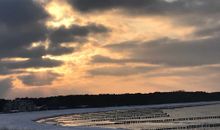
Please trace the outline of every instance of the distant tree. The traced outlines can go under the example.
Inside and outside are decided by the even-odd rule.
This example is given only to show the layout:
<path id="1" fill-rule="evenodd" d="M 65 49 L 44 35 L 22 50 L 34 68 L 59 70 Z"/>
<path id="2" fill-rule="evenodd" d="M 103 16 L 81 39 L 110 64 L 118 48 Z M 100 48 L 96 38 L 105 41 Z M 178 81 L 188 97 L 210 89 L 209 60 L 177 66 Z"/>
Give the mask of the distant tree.
<path id="1" fill-rule="evenodd" d="M 5 105 L 8 101 L 6 100 L 0 99 L 0 112 L 2 112 Z"/>
<path id="2" fill-rule="evenodd" d="M 119 106 L 140 105 L 162 104 L 173 103 L 197 102 L 200 101 L 220 101 L 220 92 L 213 93 L 199 92 L 201 91 L 195 92 L 187 92 L 180 90 L 182 91 L 166 92 L 158 92 L 146 94 L 139 94 L 141 93 L 133 94 L 111 94 L 89 95 L 76 95 L 60 96 L 41 98 L 25 98 L 15 99 L 18 100 L 27 100 L 32 102 L 39 108 L 44 108 L 52 110 L 53 109 L 62 109 L 75 108 L 96 107 L 102 107 Z M 3 106 L 7 101 L 5 100 L 0 101 L 0 106 Z M 3 108 L 0 108 L 1 112 Z"/>

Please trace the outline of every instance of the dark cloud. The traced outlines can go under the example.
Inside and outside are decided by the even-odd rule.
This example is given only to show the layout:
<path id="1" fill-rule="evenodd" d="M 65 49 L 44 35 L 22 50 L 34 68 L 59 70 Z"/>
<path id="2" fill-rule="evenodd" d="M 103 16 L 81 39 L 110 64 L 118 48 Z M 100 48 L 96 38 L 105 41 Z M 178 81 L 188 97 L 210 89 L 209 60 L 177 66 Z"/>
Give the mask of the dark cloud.
<path id="1" fill-rule="evenodd" d="M 43 59 L 42 56 L 49 55 L 61 55 L 73 52 L 73 48 L 63 47 L 58 44 L 56 46 L 51 43 L 48 49 L 44 46 L 31 47 L 32 43 L 37 42 L 43 42 L 47 39 L 50 32 L 55 30 L 49 30 L 45 25 L 45 21 L 50 17 L 41 5 L 35 0 L 1 0 L 0 2 L 0 62 L 0 75 L 4 75 L 16 73 L 23 73 L 22 69 L 31 68 L 45 68 L 54 67 L 62 65 L 62 62 L 60 61 L 49 59 Z M 22 61 L 2 61 L 1 59 L 9 58 L 13 58 L 16 57 L 23 58 L 27 58 L 30 60 Z"/>
<path id="2" fill-rule="evenodd" d="M 13 73 L 12 72 L 12 71 L 5 67 L 0 67 L 0 75 L 5 75 Z"/>
<path id="3" fill-rule="evenodd" d="M 12 79 L 10 78 L 6 78 L 4 79 L 0 79 L 0 98 L 1 98 L 5 97 L 10 90 L 13 86 L 12 83 Z"/>
<path id="4" fill-rule="evenodd" d="M 91 23 L 90 24 L 82 26 L 80 25 L 73 25 L 69 28 L 61 27 L 57 29 L 51 30 L 49 37 L 51 43 L 46 53 L 50 55 L 61 55 L 71 53 L 75 50 L 74 49 L 73 47 L 64 47 L 60 45 L 63 43 L 84 43 L 87 41 L 87 37 L 91 34 L 97 34 L 106 33 L 110 31 L 111 30 L 102 25 Z"/>
<path id="5" fill-rule="evenodd" d="M 14 74 L 17 73 L 15 74 L 23 73 L 23 71 L 21 70 L 16 70 L 10 69 L 4 66 L 1 66 L 0 69 L 0 75 L 5 75 Z"/>
<path id="6" fill-rule="evenodd" d="M 175 0 L 171 1 L 167 0 L 93 0 L 93 3 L 89 0 L 68 0 L 70 4 L 71 5 L 76 9 L 81 12 L 86 13 L 105 11 L 116 9 L 123 14 L 134 17 L 135 16 L 153 16 L 168 17 L 173 20 L 173 24 L 181 25 L 191 25 L 199 27 L 199 28 L 204 26 L 211 25 L 218 23 L 215 21 L 219 21 L 220 16 L 218 12 L 220 11 L 220 1 L 218 0 L 208 0 L 210 1 L 204 0 Z"/>
<path id="7" fill-rule="evenodd" d="M 220 17 L 218 12 L 219 12 L 220 2 L 217 0 L 208 1 L 204 0 L 175 0 L 170 2 L 163 0 L 142 0 L 138 1 L 132 0 L 106 0 L 108 1 L 97 0 L 93 3 L 89 2 L 89 0 L 68 0 L 74 7 L 80 11 L 85 12 L 90 12 L 103 10 L 120 9 L 127 14 L 138 15 L 152 15 L 167 16 L 176 20 L 173 24 L 181 25 L 181 23 L 195 25 L 197 30 L 192 34 L 197 37 L 204 37 L 200 40 L 194 40 L 184 41 L 168 39 L 162 39 L 149 42 L 135 41 L 130 41 L 114 45 L 110 45 L 105 47 L 116 52 L 125 52 L 129 54 L 127 59 L 117 59 L 101 56 L 96 56 L 92 59 L 91 63 L 109 63 L 122 64 L 129 63 L 138 62 L 171 66 L 197 66 L 211 64 L 220 64 L 220 58 L 217 56 L 220 55 L 219 50 L 220 45 L 218 41 L 220 40 L 218 37 L 220 33 L 220 26 L 218 22 Z M 203 39 L 205 38 L 210 37 L 207 39 Z"/>
<path id="8" fill-rule="evenodd" d="M 1 32 L 0 35 L 0 50 L 1 52 L 0 57 L 4 57 L 15 56 L 10 54 L 13 53 L 21 49 L 23 49 L 29 47 L 33 42 L 44 41 L 46 37 L 46 29 L 43 25 L 39 24 L 34 24 L 34 25 L 23 27 L 25 28 L 14 29 L 8 26 L 6 30 Z"/>
<path id="9" fill-rule="evenodd" d="M 51 85 L 53 81 L 59 77 L 60 76 L 59 74 L 48 71 L 44 72 L 40 72 L 32 73 L 25 75 L 17 77 L 26 85 L 31 86 L 38 86 Z"/>
<path id="10" fill-rule="evenodd" d="M 209 38 L 211 39 L 193 40 L 187 41 L 183 41 L 168 39 L 164 39 L 156 40 L 148 42 L 134 42 L 131 48 L 131 43 L 128 44 L 124 43 L 105 46 L 109 49 L 116 52 L 120 52 L 120 50 L 128 51 L 129 55 L 129 59 L 126 59 L 121 61 L 113 59 L 110 60 L 105 58 L 99 59 L 99 61 L 96 58 L 95 62 L 106 62 L 104 61 L 111 62 L 116 63 L 116 62 L 120 63 L 125 62 L 140 62 L 152 64 L 157 64 L 162 65 L 182 67 L 185 66 L 198 66 L 212 64 L 219 64 L 220 62 L 220 57 L 219 59 L 220 52 L 219 50 L 220 46 L 219 42 L 219 38 Z"/>
<path id="11" fill-rule="evenodd" d="M 0 3 L 0 49 L 1 53 L 0 54 L 0 58 L 9 57 L 11 56 L 14 57 L 13 53 L 18 52 L 16 51 L 22 49 L 26 48 L 31 45 L 33 42 L 44 41 L 46 38 L 47 31 L 48 31 L 43 22 L 49 17 L 45 11 L 36 1 L 32 0 L 19 0 L 21 1 L 13 0 L 1 0 Z"/>
<path id="12" fill-rule="evenodd" d="M 140 66 L 134 67 L 128 66 L 125 66 L 121 67 L 105 67 L 93 69 L 87 72 L 92 76 L 125 76 L 134 75 L 146 73 L 156 69 L 158 67 L 152 66 Z"/>
<path id="13" fill-rule="evenodd" d="M 63 62 L 56 60 L 54 60 L 46 58 L 45 59 L 39 58 L 35 58 L 37 59 L 31 59 L 26 61 L 20 62 L 16 62 L 10 65 L 12 66 L 8 65 L 10 64 L 6 65 L 10 68 L 17 68 L 15 69 L 20 68 L 45 68 L 54 67 L 62 65 Z"/>
<path id="14" fill-rule="evenodd" d="M 83 12 L 87 12 L 97 10 L 105 10 L 117 8 L 133 8 L 143 7 L 148 4 L 152 4 L 158 1 L 156 0 L 137 0 L 139 1 L 133 0 L 104 0 L 106 1 L 100 0 L 95 0 L 92 2 L 88 0 L 69 0 L 67 1 L 77 9 Z"/>
<path id="15" fill-rule="evenodd" d="M 3 55 L 0 54 L 1 57 L 4 58 L 18 57 L 25 58 L 39 58 L 47 54 L 47 51 L 44 46 L 38 46 L 40 47 L 31 48 L 21 47 L 18 49 L 14 49 L 8 53 L 5 49 L 5 53 L 1 54 Z"/>
<path id="16" fill-rule="evenodd" d="M 214 76 L 218 77 L 220 70 L 220 66 L 218 65 L 213 65 L 215 66 L 206 65 L 208 66 L 194 67 L 190 69 L 188 68 L 183 69 L 181 68 L 171 68 L 167 67 L 160 69 L 160 70 L 153 73 L 149 73 L 145 75 L 146 78 L 157 77 L 165 77 L 174 76 L 183 77 L 187 78 L 186 77 L 190 78 L 191 77 L 204 77 L 204 73 L 207 77 L 213 76 L 216 77 Z"/>
<path id="17" fill-rule="evenodd" d="M 209 24 L 208 26 L 204 26 L 200 28 L 197 29 L 195 33 L 194 31 L 194 35 L 199 36 L 215 37 L 218 37 L 220 33 L 220 24 L 218 23 L 216 24 Z"/>
<path id="18" fill-rule="evenodd" d="M 29 48 L 33 42 L 45 41 L 49 32 L 47 28 L 44 24 L 44 21 L 49 17 L 48 15 L 41 5 L 34 0 L 19 0 L 21 1 L 13 0 L 1 0 L 0 3 L 0 59 L 3 58 L 19 57 L 26 58 L 30 58 L 30 60 L 22 62 L 1 63 L 0 69 L 5 73 L 12 72 L 4 68 L 24 68 L 35 67 L 33 68 L 40 67 L 52 67 L 56 66 L 61 65 L 61 62 L 48 59 L 42 59 L 41 57 L 48 54 L 53 55 L 59 55 L 68 53 L 72 52 L 73 48 L 67 48 L 59 46 L 54 47 L 48 49 L 43 46 L 33 48 Z"/>
<path id="19" fill-rule="evenodd" d="M 53 46 L 55 45 L 53 45 L 49 47 L 47 51 L 48 56 L 49 55 L 53 55 L 56 56 L 72 53 L 74 50 L 74 48 L 70 47 L 64 47 L 57 45 Z"/>
<path id="20" fill-rule="evenodd" d="M 95 0 L 92 2 L 89 0 L 68 0 L 69 2 L 72 6 L 80 11 L 85 12 L 86 12 L 115 9 L 124 9 L 128 11 L 129 12 L 133 12 L 138 14 L 138 11 L 140 14 L 140 12 L 148 14 L 175 14 L 190 13 L 188 12 L 195 13 L 217 13 L 219 10 L 219 6 L 220 2 L 217 0 L 213 0 L 209 1 L 205 0 L 177 0 L 173 1 L 161 0 L 114 0 L 104 0 L 106 1 L 100 0 Z"/>
<path id="21" fill-rule="evenodd" d="M 23 61 L 1 61 L 0 64 L 0 75 L 2 75 L 14 73 L 20 73 L 23 71 L 18 71 L 17 69 L 35 68 L 49 68 L 58 66 L 62 65 L 62 62 L 60 61 L 48 59 L 36 58 L 32 58 L 34 59 L 31 59 Z"/>
<path id="22" fill-rule="evenodd" d="M 49 16 L 47 14 L 41 6 L 33 0 L 18 0 L 20 1 L 14 0 L 1 0 L 0 3 L 0 23 L 2 23 L 6 25 L 6 26 L 19 27 L 27 26 L 27 24 L 32 24 L 37 22 L 40 20 L 44 19 Z"/>
<path id="23" fill-rule="evenodd" d="M 83 26 L 77 25 L 73 25 L 69 28 L 61 27 L 56 30 L 53 31 L 50 36 L 50 39 L 53 44 L 59 43 L 70 42 L 76 42 L 80 41 L 80 37 L 81 38 L 87 37 L 89 34 L 104 33 L 111 31 L 103 25 L 93 24 L 94 23 Z"/>
<path id="24" fill-rule="evenodd" d="M 106 64 L 119 64 L 134 63 L 142 63 L 143 61 L 142 59 L 134 58 L 133 59 L 129 58 L 116 59 L 105 56 L 100 55 L 96 55 L 92 57 L 91 63 Z"/>
<path id="25" fill-rule="evenodd" d="M 94 57 L 93 55 L 91 62 L 94 63 L 117 63 L 115 64 L 125 63 L 125 59 L 121 60 L 119 59 L 115 59 L 105 56 L 99 55 L 95 55 Z"/>
<path id="26" fill-rule="evenodd" d="M 10 53 L 3 56 L 3 57 L 8 58 L 13 57 L 30 58 L 41 58 L 42 56 L 49 55 L 60 55 L 67 54 L 73 52 L 74 48 L 68 47 L 63 47 L 59 45 L 53 46 L 54 45 L 50 45 L 47 49 L 45 46 L 40 46 L 32 48 L 24 48 L 26 47 L 16 50 L 15 50 Z"/>
<path id="27" fill-rule="evenodd" d="M 100 33 L 108 31 L 106 27 L 96 24 L 91 24 L 83 26 L 78 25 L 74 25 L 69 29 L 61 27 L 56 30 L 48 30 L 44 23 L 49 17 L 49 16 L 42 6 L 38 2 L 34 0 L 19 0 L 21 1 L 13 0 L 1 0 L 0 3 L 0 58 L 20 57 L 31 58 L 39 58 L 47 54 L 52 55 L 61 55 L 70 53 L 75 49 L 68 47 L 62 47 L 60 44 L 64 42 L 74 42 L 79 37 L 85 37 L 92 33 Z M 49 37 L 51 41 L 50 47 L 46 49 L 42 46 L 30 49 L 28 49 L 33 42 L 45 41 Z"/>

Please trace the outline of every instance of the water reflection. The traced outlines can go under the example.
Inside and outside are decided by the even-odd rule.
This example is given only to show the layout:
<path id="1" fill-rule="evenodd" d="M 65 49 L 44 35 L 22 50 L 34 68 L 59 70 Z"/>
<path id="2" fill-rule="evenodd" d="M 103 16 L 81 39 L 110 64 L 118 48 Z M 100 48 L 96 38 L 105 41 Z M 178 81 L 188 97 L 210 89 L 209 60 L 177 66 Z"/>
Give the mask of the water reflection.
<path id="1" fill-rule="evenodd" d="M 55 125 L 66 126 L 74 126 L 93 127 L 116 128 L 142 130 L 146 129 L 147 130 L 164 130 L 171 129 L 169 130 L 176 129 L 190 129 L 201 128 L 199 129 L 205 128 L 208 130 L 216 127 L 220 127 L 220 116 L 217 115 L 205 116 L 200 115 L 196 116 L 197 115 L 191 116 L 187 116 L 181 115 L 184 117 L 173 116 L 171 117 L 168 113 L 163 110 L 159 109 L 153 109 L 139 108 L 137 109 L 121 110 L 117 110 L 98 112 L 85 113 L 68 115 L 64 116 L 57 117 L 44 119 L 38 121 L 39 123 L 43 123 Z M 175 113 L 179 115 L 184 114 L 184 112 L 182 113 Z M 175 111 L 175 109 L 173 110 L 168 110 L 171 111 Z"/>

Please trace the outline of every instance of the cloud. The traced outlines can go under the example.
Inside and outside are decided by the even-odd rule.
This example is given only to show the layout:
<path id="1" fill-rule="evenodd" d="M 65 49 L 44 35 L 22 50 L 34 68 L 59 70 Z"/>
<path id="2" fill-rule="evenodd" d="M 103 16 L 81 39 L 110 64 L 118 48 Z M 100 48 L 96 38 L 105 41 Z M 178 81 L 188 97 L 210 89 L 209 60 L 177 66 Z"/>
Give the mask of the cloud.
<path id="1" fill-rule="evenodd" d="M 180 77 L 184 79 L 179 83 L 181 87 L 190 84 L 184 83 L 191 80 L 192 84 L 195 77 L 201 86 L 206 83 L 202 82 L 209 74 L 207 82 L 218 78 L 219 67 L 207 67 L 207 70 L 201 67 L 216 65 L 220 64 L 219 38 L 220 30 L 220 1 L 218 0 L 112 0 L 67 0 L 63 3 L 59 1 L 49 1 L 49 4 L 41 5 L 38 0 L 0 0 L 0 76 L 11 76 L 22 81 L 24 86 L 46 86 L 37 92 L 36 96 L 48 91 L 57 92 L 58 85 L 68 86 L 65 91 L 60 89 L 64 93 L 68 93 L 72 83 L 74 82 L 75 86 L 85 86 L 80 79 L 89 68 L 88 76 L 98 76 L 98 81 L 103 76 L 103 81 L 99 83 L 94 82 L 95 77 L 89 77 L 86 82 L 100 86 L 108 82 L 115 77 L 119 82 L 120 78 L 127 79 L 131 79 L 136 76 L 140 77 L 140 81 L 147 84 L 149 78 L 159 78 L 153 82 L 158 85 L 164 76 L 167 81 L 175 81 Z M 71 70 L 80 69 L 73 73 L 77 75 L 75 80 L 68 83 L 58 80 L 57 84 L 52 83 L 61 76 L 50 71 L 42 72 L 40 70 L 55 70 L 57 66 L 61 66 Z M 26 93 L 20 92 L 24 88 L 21 86 L 13 88 L 14 94 L 26 95 L 31 91 L 35 93 L 39 87 L 33 87 L 25 88 Z M 10 79 L 2 79 L 1 83 L 8 87 L 1 89 L 2 93 L 7 93 L 12 86 Z M 68 22 L 68 27 L 61 26 L 57 27 L 53 26 L 49 26 L 49 24 L 63 25 Z M 78 51 L 76 54 L 64 56 L 60 57 L 62 55 L 74 53 L 74 51 Z M 166 86 L 177 86 L 169 82 L 167 82 Z M 73 7 L 73 11 L 69 10 L 68 2 Z M 100 47 L 100 43 L 106 43 L 103 48 Z M 96 88 L 87 90 L 99 92 Z M 218 80 L 213 80 L 214 84 L 217 86 Z M 134 81 L 130 81 L 132 85 L 138 85 Z M 90 45 L 77 49 L 87 43 Z M 162 30 L 170 30 L 167 34 Z M 165 21 L 159 23 L 153 20 Z M 94 55 L 89 65 L 88 61 Z M 162 38 L 165 34 L 169 38 Z M 67 72 L 65 78 L 70 77 Z M 86 67 L 77 67 L 81 64 Z M 63 66 L 65 61 L 68 65 Z M 46 12 L 49 11 L 52 17 Z M 180 39 L 170 39 L 173 38 L 182 38 Z M 148 39 L 157 39 L 151 41 Z M 165 81 L 160 83 L 165 84 Z M 128 40 L 127 42 L 120 42 Z M 74 66 L 71 66 L 73 62 Z M 123 83 L 123 81 L 117 84 Z"/>
<path id="2" fill-rule="evenodd" d="M 92 2 L 88 0 L 68 0 L 69 3 L 77 9 L 83 12 L 87 12 L 97 10 L 105 10 L 117 8 L 134 8 L 143 7 L 148 4 L 156 2 L 158 0 L 137 0 L 139 1 L 131 0 L 106 0 L 104 1 L 100 0 L 96 0 L 93 2 Z"/>
<path id="3" fill-rule="evenodd" d="M 208 1 L 206 0 L 177 0 L 173 1 L 161 0 L 137 0 L 139 1 L 133 0 L 104 0 L 106 1 L 100 0 L 95 0 L 92 2 L 89 0 L 68 0 L 69 3 L 75 8 L 82 12 L 88 12 L 104 10 L 119 9 L 123 9 L 129 12 L 136 12 L 137 16 L 140 12 L 147 14 L 179 14 L 192 12 L 193 13 L 216 13 L 219 8 L 219 4 L 220 2 L 217 0 Z"/>
<path id="4" fill-rule="evenodd" d="M 218 65 L 209 65 L 197 67 L 193 67 L 177 68 L 167 67 L 160 69 L 161 70 L 153 73 L 149 73 L 145 75 L 147 77 L 145 78 L 160 77 L 172 77 L 172 76 L 188 78 L 203 77 L 205 73 L 205 77 L 218 77 L 220 69 L 220 64 L 216 64 Z"/>
<path id="5" fill-rule="evenodd" d="M 220 11 L 220 1 L 218 0 L 213 0 L 209 1 L 205 0 L 176 0 L 172 1 L 164 0 L 113 0 L 95 0 L 92 2 L 89 0 L 67 0 L 72 7 L 77 10 L 83 13 L 91 13 L 95 12 L 99 13 L 101 11 L 106 11 L 117 10 L 117 13 L 120 13 L 126 15 L 135 17 L 136 16 L 147 16 L 145 17 L 154 16 L 167 17 L 173 20 L 173 24 L 182 25 L 180 24 L 187 25 L 192 25 L 198 27 L 206 26 L 209 25 L 216 24 L 219 19 L 220 16 L 218 12 Z"/>
<path id="6" fill-rule="evenodd" d="M 64 47 L 60 45 L 63 43 L 83 43 L 87 42 L 87 39 L 90 34 L 99 34 L 106 33 L 110 31 L 110 29 L 102 25 L 93 23 L 90 23 L 86 25 L 79 25 L 75 24 L 68 28 L 64 27 L 63 26 L 56 29 L 51 30 L 50 34 L 49 35 L 50 43 L 51 43 L 46 53 L 52 55 L 61 55 L 71 53 L 75 50 L 74 49 L 73 47 Z"/>
<path id="7" fill-rule="evenodd" d="M 14 0 L 1 0 L 0 3 L 0 59 L 17 57 L 22 58 L 30 58 L 26 61 L 19 61 L 2 62 L 1 60 L 0 67 L 0 74 L 10 74 L 14 72 L 17 73 L 14 69 L 50 67 L 58 66 L 63 64 L 61 63 L 63 62 L 49 59 L 43 59 L 40 57 L 47 55 L 60 55 L 72 52 L 74 48 L 69 48 L 58 46 L 49 48 L 45 48 L 45 46 L 39 46 L 30 48 L 31 44 L 35 42 L 42 42 L 46 40 L 49 32 L 48 28 L 46 27 L 44 23 L 49 17 L 49 16 L 42 6 L 38 2 L 34 0 L 22 0 L 18 1 Z"/>
<path id="8" fill-rule="evenodd" d="M 60 76 L 59 74 L 48 71 L 44 72 L 40 72 L 32 73 L 25 75 L 17 77 L 23 82 L 23 84 L 30 86 L 38 86 L 51 85 L 53 81 L 59 77 Z"/>
<path id="9" fill-rule="evenodd" d="M 74 51 L 74 47 L 66 47 L 61 45 L 62 43 L 67 42 L 74 42 L 77 40 L 85 40 L 91 34 L 105 33 L 111 30 L 102 25 L 93 23 L 89 23 L 88 25 L 83 25 L 83 26 L 75 24 L 69 28 L 61 27 L 55 29 L 51 29 L 46 27 L 45 22 L 51 17 L 47 13 L 43 7 L 38 1 L 34 0 L 22 0 L 18 1 L 14 0 L 1 0 L 0 3 L 0 59 L 13 58 L 29 58 L 25 61 L 1 61 L 0 66 L 0 75 L 4 75 L 24 72 L 21 69 L 32 68 L 45 68 L 54 67 L 62 65 L 62 61 L 41 58 L 44 56 L 49 55 L 58 56 L 71 53 Z M 38 46 L 32 46 L 33 43 L 42 43 Z M 44 44 L 47 40 L 49 43 L 47 47 Z"/>
<path id="10" fill-rule="evenodd" d="M 47 31 L 47 29 L 44 25 L 44 21 L 49 17 L 45 11 L 36 1 L 32 0 L 23 0 L 19 1 L 13 0 L 7 1 L 9 0 L 1 0 L 0 3 L 0 52 L 1 50 L 0 58 L 9 57 L 11 52 L 12 54 L 15 50 L 15 52 L 20 49 L 30 46 L 33 42 L 44 41 L 46 37 Z"/>
<path id="11" fill-rule="evenodd" d="M 105 33 L 110 31 L 109 29 L 102 25 L 94 24 L 95 23 L 90 23 L 90 24 L 82 26 L 78 25 L 73 25 L 69 28 L 61 27 L 56 30 L 53 31 L 50 36 L 50 39 L 53 44 L 59 43 L 70 42 L 78 42 L 80 40 L 79 37 L 83 38 L 88 36 L 90 34 Z"/>
<path id="12" fill-rule="evenodd" d="M 17 74 L 26 72 L 23 70 L 21 69 L 34 68 L 36 69 L 41 68 L 47 68 L 56 67 L 62 65 L 63 63 L 62 61 L 47 59 L 37 58 L 33 58 L 28 60 L 22 61 L 1 61 L 0 64 L 0 75 Z"/>
<path id="13" fill-rule="evenodd" d="M 144 63 L 146 62 L 142 60 L 144 59 L 134 58 L 122 58 L 118 59 L 112 58 L 105 56 L 100 55 L 97 55 L 93 56 L 90 62 L 94 64 L 94 63 L 97 64 L 120 64 L 135 63 Z M 150 64 L 149 62 L 148 64 Z"/>
<path id="14" fill-rule="evenodd" d="M 167 39 L 163 39 L 155 40 L 147 42 L 134 42 L 132 46 L 130 45 L 133 43 L 122 43 L 104 46 L 114 52 L 120 52 L 120 50 L 122 50 L 127 51 L 129 59 L 115 60 L 116 59 L 106 60 L 94 60 L 97 62 L 111 62 L 115 63 L 116 62 L 120 63 L 125 62 L 141 62 L 151 64 L 155 64 L 171 66 L 177 67 L 192 66 L 198 66 L 212 64 L 219 64 L 220 62 L 220 57 L 219 59 L 220 52 L 218 48 L 220 48 L 220 45 L 218 41 L 220 40 L 219 38 L 210 38 L 208 39 L 183 41 L 177 40 Z"/>
<path id="15" fill-rule="evenodd" d="M 63 47 L 59 45 L 55 46 L 51 46 L 51 45 L 47 48 L 44 46 L 39 46 L 32 48 L 24 48 L 26 47 L 16 50 L 15 50 L 10 53 L 8 53 L 2 57 L 6 57 L 8 58 L 13 57 L 30 58 L 41 58 L 42 56 L 49 55 L 60 55 L 67 54 L 73 52 L 74 48 L 68 47 Z"/>
<path id="16" fill-rule="evenodd" d="M 218 23 L 214 24 L 209 24 L 205 26 L 198 28 L 194 33 L 194 35 L 204 37 L 204 36 L 213 37 L 218 37 L 220 33 L 220 24 Z"/>
<path id="17" fill-rule="evenodd" d="M 70 47 L 63 47 L 59 45 L 53 45 L 49 47 L 47 51 L 48 56 L 49 55 L 53 55 L 56 56 L 72 53 L 74 50 L 74 48 Z"/>
<path id="18" fill-rule="evenodd" d="M 38 20 L 42 20 L 48 17 L 48 15 L 44 10 L 36 1 L 32 0 L 18 0 L 20 1 L 14 0 L 1 0 L 0 3 L 0 23 L 2 23 L 6 25 L 7 26 L 18 27 L 22 26 L 27 26 L 27 24 L 31 24 L 38 22 Z"/>
<path id="19" fill-rule="evenodd" d="M 37 58 L 35 59 L 31 59 L 23 61 L 4 61 L 0 63 L 1 65 L 2 66 L 9 69 L 18 69 L 29 68 L 33 68 L 52 67 L 60 66 L 63 63 L 60 61 L 48 59 Z"/>
<path id="20" fill-rule="evenodd" d="M 44 41 L 46 38 L 46 28 L 42 26 L 44 25 L 34 24 L 36 25 L 30 25 L 30 28 L 28 25 L 24 28 L 20 28 L 20 27 L 17 29 L 9 27 L 7 27 L 7 30 L 0 33 L 0 52 L 1 50 L 0 58 L 9 57 L 14 57 L 14 55 L 15 55 L 14 53 L 21 49 L 25 51 L 24 47 L 25 48 L 28 48 L 33 42 Z M 28 57 L 28 56 L 29 55 L 25 56 Z"/>
<path id="21" fill-rule="evenodd" d="M 105 56 L 100 55 L 96 55 L 92 57 L 91 63 L 102 63 L 106 64 L 111 63 L 109 64 L 113 63 L 118 64 L 123 64 L 129 62 L 127 59 L 115 59 Z"/>
<path id="22" fill-rule="evenodd" d="M 23 73 L 23 71 L 21 70 L 16 70 L 10 69 L 4 66 L 1 66 L 0 69 L 0 75 L 4 75 L 15 74 Z"/>
<path id="23" fill-rule="evenodd" d="M 6 78 L 4 79 L 0 79 L 0 98 L 1 98 L 5 97 L 10 90 L 13 86 L 12 83 L 12 79 L 10 78 Z"/>
<path id="24" fill-rule="evenodd" d="M 152 66 L 138 66 L 134 67 L 130 66 L 124 66 L 122 67 L 106 67 L 96 68 L 88 71 L 88 73 L 92 76 L 126 76 L 133 75 L 142 74 L 148 72 L 149 72 L 156 69 L 158 67 Z"/>

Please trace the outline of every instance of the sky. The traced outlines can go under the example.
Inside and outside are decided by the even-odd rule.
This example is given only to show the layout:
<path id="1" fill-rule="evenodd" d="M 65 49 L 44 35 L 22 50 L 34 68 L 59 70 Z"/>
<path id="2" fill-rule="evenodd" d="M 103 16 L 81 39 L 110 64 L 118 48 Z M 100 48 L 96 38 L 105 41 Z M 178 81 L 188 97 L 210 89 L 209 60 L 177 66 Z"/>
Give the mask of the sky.
<path id="1" fill-rule="evenodd" d="M 209 92 L 220 91 L 220 42 L 220 0 L 0 0 L 0 98 L 35 97 L 42 97 L 60 95 L 85 94 L 100 94 L 143 93 L 173 91 L 183 90 L 186 91 L 205 91 Z"/>

